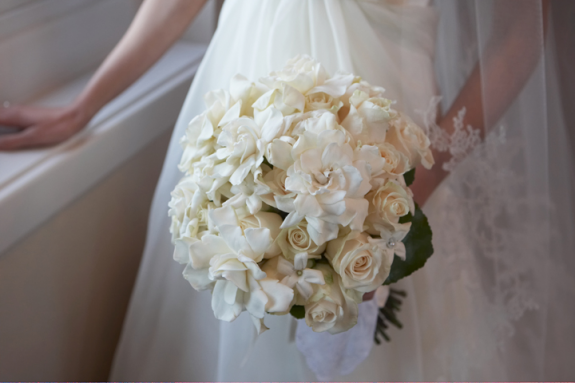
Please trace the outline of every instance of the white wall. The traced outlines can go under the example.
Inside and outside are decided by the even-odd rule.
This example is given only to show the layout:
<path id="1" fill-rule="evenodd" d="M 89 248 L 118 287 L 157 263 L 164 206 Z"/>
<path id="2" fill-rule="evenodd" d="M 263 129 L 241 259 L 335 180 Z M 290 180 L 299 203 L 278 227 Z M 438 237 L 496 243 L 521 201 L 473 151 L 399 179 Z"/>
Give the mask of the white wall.
<path id="1" fill-rule="evenodd" d="M 169 131 L 155 141 L 70 205 L 60 211 L 26 238 L 0 256 L 0 381 L 107 381 L 109 371 L 143 248 L 149 206 L 170 135 Z"/>

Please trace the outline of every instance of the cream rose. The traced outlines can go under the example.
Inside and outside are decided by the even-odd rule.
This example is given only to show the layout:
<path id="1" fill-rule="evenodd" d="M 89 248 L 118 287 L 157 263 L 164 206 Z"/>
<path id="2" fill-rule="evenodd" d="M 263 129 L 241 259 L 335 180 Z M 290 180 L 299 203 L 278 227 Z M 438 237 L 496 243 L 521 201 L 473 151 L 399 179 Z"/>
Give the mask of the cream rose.
<path id="1" fill-rule="evenodd" d="M 324 274 L 325 285 L 314 285 L 314 293 L 305 306 L 305 318 L 306 324 L 316 332 L 322 332 L 327 331 L 332 334 L 335 334 L 346 331 L 353 327 L 357 323 L 358 317 L 358 304 L 351 299 L 345 292 L 341 284 L 341 279 L 337 273 L 328 265 L 322 265 L 320 264 L 315 267 Z"/>
<path id="2" fill-rule="evenodd" d="M 384 251 L 380 240 L 375 240 L 366 234 L 353 231 L 349 233 L 329 242 L 326 251 L 326 256 L 335 270 L 341 277 L 343 286 L 348 289 L 353 289 L 363 293 L 372 291 L 381 286 L 389 274 L 393 260 L 393 253 Z"/>
<path id="3" fill-rule="evenodd" d="M 323 92 L 316 93 L 310 94 L 305 97 L 305 112 L 317 110 L 327 110 L 335 114 L 343 104 L 339 99 L 335 98 L 330 95 Z"/>
<path id="4" fill-rule="evenodd" d="M 404 224 L 399 224 L 399 219 L 411 212 L 414 213 L 414 203 L 409 190 L 394 179 L 382 180 L 382 185 L 371 191 L 366 197 L 370 202 L 369 213 L 366 222 L 369 228 L 368 231 L 371 234 L 378 234 L 385 230 L 389 230 L 390 227 L 395 230 L 404 229 L 411 224 L 408 223 Z"/>
<path id="5" fill-rule="evenodd" d="M 317 258 L 324 252 L 326 245 L 324 244 L 319 246 L 314 243 L 308 231 L 308 225 L 306 221 L 302 221 L 296 225 L 289 228 L 282 229 L 278 235 L 276 241 L 281 250 L 283 255 L 289 260 L 293 261 L 296 254 L 304 252 L 308 254 L 310 258 Z"/>
<path id="6" fill-rule="evenodd" d="M 404 154 L 400 152 L 392 145 L 386 142 L 387 143 L 378 144 L 377 146 L 380 152 L 381 157 L 385 159 L 385 163 L 383 167 L 383 171 L 392 176 L 399 176 L 410 170 L 408 158 Z"/>
<path id="7" fill-rule="evenodd" d="M 260 211 L 252 215 L 246 207 L 235 209 L 229 206 L 224 207 L 211 210 L 209 216 L 209 224 L 213 227 L 222 227 L 232 225 L 241 229 L 242 233 L 246 233 L 252 229 L 264 229 L 269 236 L 266 238 L 259 238 L 270 245 L 267 245 L 263 255 L 264 258 L 271 258 L 281 253 L 280 247 L 276 243 L 276 239 L 280 233 L 280 226 L 282 222 L 281 217 L 277 214 L 269 212 Z M 257 259 L 258 263 L 262 259 Z"/>
<path id="8" fill-rule="evenodd" d="M 408 158 L 410 164 L 410 168 L 414 168 L 421 163 L 426 169 L 430 169 L 434 163 L 433 156 L 430 147 L 430 141 L 422 129 L 417 125 L 408 117 L 400 113 L 398 117 L 391 120 L 387 137 L 387 141 Z"/>

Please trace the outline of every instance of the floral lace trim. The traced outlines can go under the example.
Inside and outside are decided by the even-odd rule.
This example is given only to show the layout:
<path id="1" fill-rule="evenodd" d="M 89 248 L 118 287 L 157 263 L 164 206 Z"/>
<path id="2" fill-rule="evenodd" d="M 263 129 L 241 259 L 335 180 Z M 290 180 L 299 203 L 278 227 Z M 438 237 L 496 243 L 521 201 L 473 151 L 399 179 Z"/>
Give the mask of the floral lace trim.
<path id="1" fill-rule="evenodd" d="M 465 126 L 463 122 L 466 114 L 466 107 L 461 109 L 453 120 L 454 126 L 454 132 L 450 135 L 444 130 L 436 124 L 438 106 L 442 98 L 439 96 L 433 96 L 430 101 L 427 110 L 416 110 L 416 112 L 422 116 L 424 124 L 423 128 L 430 140 L 432 148 L 438 151 L 443 152 L 449 151 L 452 157 L 449 161 L 443 164 L 443 169 L 449 172 L 453 171 L 459 163 L 467 157 L 471 151 L 481 143 L 480 130 L 474 128 L 470 125 Z"/>
<path id="2" fill-rule="evenodd" d="M 418 111 L 423 118 L 424 128 L 434 149 L 452 154 L 452 159 L 442 167 L 452 173 L 441 187 L 449 196 L 435 207 L 434 224 L 434 245 L 437 257 L 441 257 L 441 277 L 435 280 L 433 289 L 440 295 L 448 288 L 456 289 L 465 297 L 462 301 L 470 312 L 471 322 L 453 323 L 454 326 L 462 326 L 469 335 L 460 340 L 451 340 L 459 345 L 448 349 L 438 345 L 437 356 L 448 365 L 459 359 L 464 369 L 478 368 L 494 358 L 496 348 L 503 351 L 516 332 L 516 324 L 527 311 L 538 310 L 546 300 L 542 294 L 545 278 L 542 268 L 543 260 L 541 255 L 547 253 L 551 239 L 547 212 L 551 211 L 551 202 L 530 186 L 525 175 L 528 171 L 524 162 L 525 144 L 520 132 L 510 132 L 502 126 L 488 133 L 482 142 L 479 130 L 464 125 L 465 109 L 463 108 L 454 119 L 454 132 L 450 136 L 435 123 L 440 97 L 433 97 L 426 111 Z M 455 355 L 453 349 L 459 349 L 462 353 Z"/>

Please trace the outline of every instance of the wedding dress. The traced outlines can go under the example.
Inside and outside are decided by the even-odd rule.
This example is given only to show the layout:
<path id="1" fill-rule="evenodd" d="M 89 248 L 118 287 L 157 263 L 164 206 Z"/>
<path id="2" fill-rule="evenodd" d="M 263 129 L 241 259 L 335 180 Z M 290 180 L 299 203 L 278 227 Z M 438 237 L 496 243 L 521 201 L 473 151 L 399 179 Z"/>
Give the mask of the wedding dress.
<path id="1" fill-rule="evenodd" d="M 340 69 L 357 74 L 372 84 L 385 86 L 387 97 L 397 100 L 396 108 L 407 113 L 432 133 L 439 100 L 444 111 L 452 103 L 476 62 L 489 60 L 483 46 L 493 32 L 493 1 L 437 1 L 436 7 L 428 0 L 317 0 L 311 1 L 227 0 L 222 8 L 219 25 L 190 90 L 177 122 L 151 209 L 146 246 L 112 371 L 111 380 L 297 381 L 323 378 L 353 380 L 466 380 L 563 379 L 572 370 L 564 354 L 575 351 L 561 337 L 574 335 L 567 319 L 574 319 L 573 308 L 560 305 L 572 299 L 575 291 L 572 256 L 573 243 L 563 234 L 573 229 L 568 148 L 562 121 L 550 121 L 547 116 L 560 116 L 559 102 L 546 97 L 550 88 L 545 63 L 540 62 L 510 108 L 481 143 L 473 140 L 473 129 L 461 128 L 459 138 L 446 147 L 462 159 L 424 207 L 434 231 L 435 254 L 424 268 L 397 285 L 408 293 L 400 315 L 404 328 L 390 331 L 392 342 L 372 347 L 371 334 L 348 333 L 337 359 L 331 358 L 325 335 L 305 333 L 291 316 L 267 316 L 265 322 L 271 330 L 256 338 L 251 319 L 244 314 L 231 324 L 214 319 L 208 292 L 196 293 L 182 277 L 182 266 L 173 261 L 167 207 L 171 190 L 182 175 L 177 168 L 182 152 L 178 143 L 189 121 L 204 110 L 203 95 L 212 89 L 227 88 L 231 77 L 238 72 L 255 81 L 298 54 L 307 54 L 320 61 L 331 74 Z M 374 303 L 362 303 L 360 320 L 374 316 Z M 305 361 L 332 368 L 328 374 L 315 374 Z M 305 350 L 298 337 L 317 340 L 317 350 Z M 559 204 L 558 220 L 550 220 L 550 203 Z M 532 43 L 541 51 L 544 37 L 541 33 Z M 556 168 L 565 172 L 565 178 L 547 175 Z M 541 11 L 536 0 L 521 4 Z M 546 152 L 552 143 L 561 144 L 560 150 Z M 548 299 L 557 288 L 561 298 Z M 367 357 L 357 368 L 355 363 Z M 484 100 L 486 111 L 490 100 Z"/>

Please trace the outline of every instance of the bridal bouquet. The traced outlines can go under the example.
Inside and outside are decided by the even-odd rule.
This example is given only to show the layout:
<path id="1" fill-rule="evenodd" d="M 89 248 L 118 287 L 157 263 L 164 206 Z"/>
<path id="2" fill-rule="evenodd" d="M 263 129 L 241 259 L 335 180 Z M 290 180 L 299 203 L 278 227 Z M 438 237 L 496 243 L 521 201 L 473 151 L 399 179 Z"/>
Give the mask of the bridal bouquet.
<path id="1" fill-rule="evenodd" d="M 181 141 L 184 151 L 178 168 L 185 174 L 173 190 L 169 213 L 175 260 L 186 265 L 183 275 L 196 290 L 211 290 L 214 315 L 220 320 L 231 321 L 247 310 L 259 334 L 267 329 L 263 321 L 265 314 L 291 314 L 304 320 L 314 331 L 336 333 L 348 330 L 357 323 L 358 307 L 364 294 L 401 279 L 421 267 L 432 253 L 430 228 L 424 215 L 414 203 L 409 186 L 414 177 L 414 168 L 420 164 L 429 169 L 433 163 L 428 136 L 409 117 L 393 109 L 393 101 L 383 97 L 384 89 L 371 85 L 352 74 L 338 72 L 331 78 L 322 65 L 307 56 L 298 56 L 288 62 L 284 69 L 253 82 L 238 74 L 232 78 L 229 90 L 214 90 L 205 95 L 207 110 L 191 121 Z"/>

